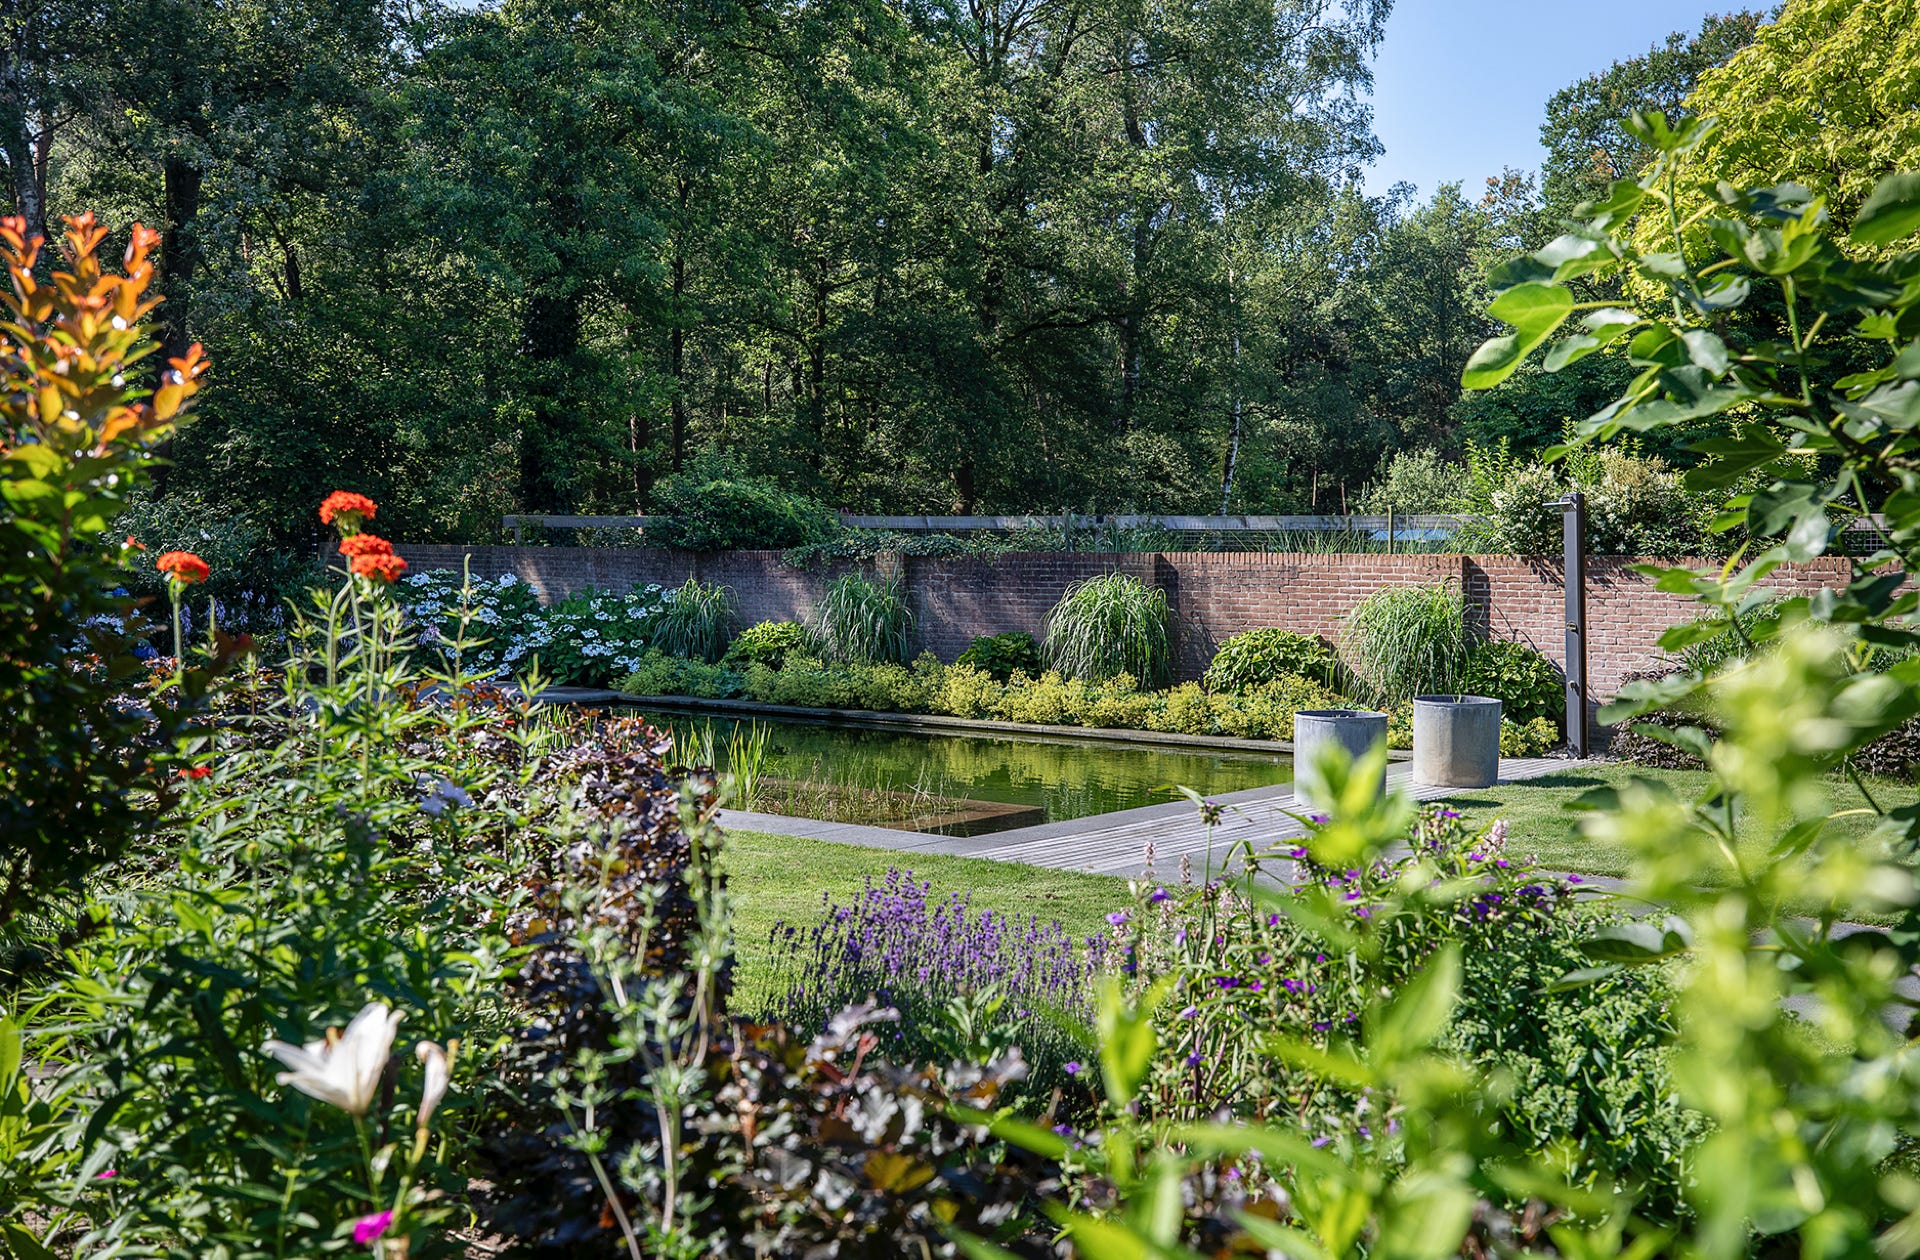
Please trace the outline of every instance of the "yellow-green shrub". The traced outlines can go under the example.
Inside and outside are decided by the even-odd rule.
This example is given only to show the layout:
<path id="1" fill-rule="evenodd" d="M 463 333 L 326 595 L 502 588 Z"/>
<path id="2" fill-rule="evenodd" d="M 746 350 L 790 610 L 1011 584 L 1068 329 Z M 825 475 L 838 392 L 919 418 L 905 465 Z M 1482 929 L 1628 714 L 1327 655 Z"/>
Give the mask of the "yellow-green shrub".
<path id="1" fill-rule="evenodd" d="M 1500 752 L 1503 757 L 1538 757 L 1559 743 L 1560 733 L 1558 725 L 1543 717 L 1536 717 L 1522 725 L 1504 717 L 1501 723 Z"/>
<path id="2" fill-rule="evenodd" d="M 1049 670 L 1035 680 L 1017 674 L 1007 686 L 994 710 L 994 716 L 1002 720 L 1034 724 L 1053 725 L 1068 724 L 1070 720 L 1069 700 L 1070 694 L 1066 681 L 1058 672 Z"/>
<path id="3" fill-rule="evenodd" d="M 944 669 L 932 694 L 931 711 L 967 719 L 984 719 L 992 716 L 1004 689 L 985 672 L 971 666 L 955 665 Z"/>

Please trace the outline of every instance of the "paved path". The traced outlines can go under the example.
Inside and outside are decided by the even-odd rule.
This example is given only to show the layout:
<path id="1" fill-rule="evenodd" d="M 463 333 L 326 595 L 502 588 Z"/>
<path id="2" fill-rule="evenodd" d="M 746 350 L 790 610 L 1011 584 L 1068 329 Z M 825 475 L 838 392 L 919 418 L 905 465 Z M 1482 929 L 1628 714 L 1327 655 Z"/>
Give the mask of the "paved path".
<path id="1" fill-rule="evenodd" d="M 1279 841 L 1304 835 L 1304 825 L 1289 815 L 1300 811 L 1290 784 L 1244 790 L 1213 798 L 1226 808 L 1220 824 L 1209 833 L 1192 804 L 1183 801 L 975 836 L 949 836 L 732 810 L 721 812 L 722 827 L 776 833 L 892 850 L 982 858 L 1125 877 L 1141 876 L 1148 867 L 1147 847 L 1152 844 L 1152 868 L 1167 878 L 1176 876 L 1185 858 L 1196 872 L 1223 866 L 1237 845 L 1249 840 L 1262 852 Z M 1513 782 L 1597 764 L 1586 760 L 1530 758 L 1501 760 L 1500 782 Z M 1389 785 L 1407 786 L 1412 772 L 1409 764 L 1389 766 Z M 1431 800 L 1459 794 L 1461 789 L 1413 788 L 1415 799 Z"/>

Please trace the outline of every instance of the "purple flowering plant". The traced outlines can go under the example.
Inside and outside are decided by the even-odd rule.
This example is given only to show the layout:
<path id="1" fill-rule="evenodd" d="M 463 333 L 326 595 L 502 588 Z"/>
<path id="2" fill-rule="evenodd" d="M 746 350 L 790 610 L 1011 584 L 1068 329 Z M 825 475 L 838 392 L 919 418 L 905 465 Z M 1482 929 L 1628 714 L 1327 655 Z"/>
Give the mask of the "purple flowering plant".
<path id="1" fill-rule="evenodd" d="M 986 1061 L 1017 1045 L 1031 1067 L 1028 1088 L 1037 1096 L 1072 1079 L 1069 1063 L 1092 1057 L 1086 1029 L 1091 1027 L 1097 978 L 1108 963 L 1109 940 L 1099 935 L 1078 942 L 1061 924 L 973 909 L 968 894 L 957 892 L 940 899 L 909 871 L 890 869 L 879 883 L 871 879 L 849 906 L 823 902 L 823 920 L 809 929 L 777 922 L 771 936 L 774 971 L 772 1014 L 800 1028 L 818 1030 L 847 1005 L 870 1001 L 899 1010 L 901 1017 L 883 1033 L 885 1054 L 895 1062 Z"/>
<path id="2" fill-rule="evenodd" d="M 1248 1120 L 1299 1122 L 1318 1136 L 1343 1135 L 1363 1142 L 1393 1129 L 1391 1104 L 1269 1053 L 1275 1040 L 1292 1039 L 1320 1050 L 1364 1042 L 1367 1012 L 1381 991 L 1399 991 L 1450 941 L 1468 950 L 1497 951 L 1512 934 L 1549 932 L 1572 890 L 1508 849 L 1504 819 L 1484 829 L 1468 828 L 1456 812 L 1435 808 L 1416 813 L 1411 803 L 1391 797 L 1365 806 L 1369 816 L 1304 819 L 1306 835 L 1244 858 L 1230 876 L 1201 885 L 1186 880 L 1161 897 L 1158 884 L 1142 885 L 1138 905 L 1114 932 L 1113 955 L 1137 950 L 1137 985 L 1173 976 L 1174 994 L 1155 1016 L 1163 1049 L 1142 1092 L 1143 1105 L 1168 1120 L 1196 1122 L 1225 1111 Z M 1399 841 L 1353 845 L 1369 830 Z"/>

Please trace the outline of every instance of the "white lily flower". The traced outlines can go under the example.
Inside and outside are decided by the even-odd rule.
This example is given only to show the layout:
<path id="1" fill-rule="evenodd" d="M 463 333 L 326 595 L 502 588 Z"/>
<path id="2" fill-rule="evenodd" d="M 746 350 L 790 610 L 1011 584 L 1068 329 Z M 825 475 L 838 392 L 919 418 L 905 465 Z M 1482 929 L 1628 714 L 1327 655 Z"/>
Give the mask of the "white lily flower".
<path id="1" fill-rule="evenodd" d="M 433 1114 L 449 1087 L 451 1070 L 450 1051 L 458 1045 L 457 1039 L 446 1048 L 426 1039 L 418 1042 L 415 1050 L 416 1056 L 425 1066 L 425 1080 L 416 1125 L 418 1130 L 426 1130 Z"/>
<path id="2" fill-rule="evenodd" d="M 363 1116 L 370 1106 L 391 1053 L 391 1046 L 404 1012 L 392 1011 L 385 1003 L 370 1003 L 352 1020 L 345 1032 L 300 1047 L 276 1040 L 267 1041 L 263 1048 L 293 1071 L 277 1074 L 276 1081 L 358 1116 Z"/>

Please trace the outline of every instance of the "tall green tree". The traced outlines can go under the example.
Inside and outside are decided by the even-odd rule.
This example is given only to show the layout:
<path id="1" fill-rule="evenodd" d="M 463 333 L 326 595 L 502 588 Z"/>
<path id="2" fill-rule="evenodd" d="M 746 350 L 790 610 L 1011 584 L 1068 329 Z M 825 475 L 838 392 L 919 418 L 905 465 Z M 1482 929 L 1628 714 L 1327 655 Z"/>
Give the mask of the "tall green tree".
<path id="1" fill-rule="evenodd" d="M 1752 43 L 1766 19 L 1762 13 L 1743 11 L 1705 17 L 1698 32 L 1675 32 L 1640 56 L 1621 60 L 1558 91 L 1549 99 L 1539 135 L 1549 154 L 1542 166 L 1541 191 L 1545 211 L 1555 228 L 1582 202 L 1602 199 L 1613 180 L 1635 176 L 1655 154 L 1624 125 L 1634 110 L 1656 110 L 1675 116 L 1703 76 Z M 1545 242 L 1540 239 L 1524 246 L 1531 249 Z"/>

